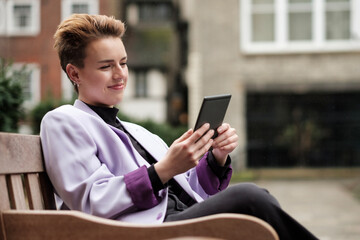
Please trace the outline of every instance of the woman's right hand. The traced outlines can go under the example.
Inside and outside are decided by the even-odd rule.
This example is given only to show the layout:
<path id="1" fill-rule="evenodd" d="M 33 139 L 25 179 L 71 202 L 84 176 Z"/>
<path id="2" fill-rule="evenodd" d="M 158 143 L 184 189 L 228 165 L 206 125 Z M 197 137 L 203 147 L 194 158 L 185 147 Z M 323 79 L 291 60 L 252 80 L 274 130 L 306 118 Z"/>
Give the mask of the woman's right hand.
<path id="1" fill-rule="evenodd" d="M 183 173 L 197 165 L 199 160 L 210 148 L 213 142 L 212 135 L 213 137 L 214 132 L 213 130 L 209 130 L 210 124 L 205 124 L 195 132 L 191 128 L 186 132 L 179 138 L 173 142 L 164 158 L 158 162 L 154 166 L 156 171 L 159 177 L 164 184 L 168 181 L 174 176 Z"/>

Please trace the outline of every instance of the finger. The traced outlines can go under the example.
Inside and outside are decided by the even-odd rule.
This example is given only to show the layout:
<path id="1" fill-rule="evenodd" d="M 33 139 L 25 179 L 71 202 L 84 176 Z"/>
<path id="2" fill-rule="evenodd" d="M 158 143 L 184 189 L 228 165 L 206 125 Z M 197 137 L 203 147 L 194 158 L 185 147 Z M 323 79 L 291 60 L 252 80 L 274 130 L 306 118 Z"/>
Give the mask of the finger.
<path id="1" fill-rule="evenodd" d="M 214 134 L 214 130 L 212 129 L 211 128 L 208 132 L 199 139 L 197 141 L 195 144 L 195 149 L 200 149 L 206 144 L 207 144 Z"/>
<path id="2" fill-rule="evenodd" d="M 238 135 L 236 134 L 236 130 L 233 128 L 227 128 L 227 130 L 218 135 L 214 142 L 215 145 L 219 144 L 223 141 L 229 138 L 234 135 Z"/>
<path id="3" fill-rule="evenodd" d="M 230 125 L 226 123 L 223 123 L 219 128 L 218 126 L 217 131 L 219 135 L 226 131 L 230 128 Z"/>
<path id="4" fill-rule="evenodd" d="M 229 136 L 218 142 L 215 142 L 214 140 L 213 147 L 216 148 L 221 148 L 225 146 L 233 143 L 237 143 L 238 139 L 238 136 L 235 134 L 233 134 Z"/>
<path id="5" fill-rule="evenodd" d="M 199 159 L 208 151 L 209 151 L 209 150 L 212 145 L 213 141 L 214 140 L 210 138 L 208 142 L 199 149 L 196 154 L 196 158 Z"/>
<path id="6" fill-rule="evenodd" d="M 209 130 L 210 126 L 210 124 L 208 123 L 206 123 L 203 125 L 197 130 L 193 133 L 189 139 L 190 142 L 194 143 L 198 141 L 206 132 L 207 131 Z"/>
<path id="7" fill-rule="evenodd" d="M 238 144 L 237 142 L 233 142 L 233 143 L 227 145 L 220 148 L 218 148 L 222 151 L 228 152 L 232 152 L 238 145 Z"/>
<path id="8" fill-rule="evenodd" d="M 182 135 L 177 139 L 173 142 L 175 143 L 176 141 L 176 143 L 181 142 L 187 139 L 192 135 L 193 131 L 194 130 L 190 129 L 188 130 Z"/>

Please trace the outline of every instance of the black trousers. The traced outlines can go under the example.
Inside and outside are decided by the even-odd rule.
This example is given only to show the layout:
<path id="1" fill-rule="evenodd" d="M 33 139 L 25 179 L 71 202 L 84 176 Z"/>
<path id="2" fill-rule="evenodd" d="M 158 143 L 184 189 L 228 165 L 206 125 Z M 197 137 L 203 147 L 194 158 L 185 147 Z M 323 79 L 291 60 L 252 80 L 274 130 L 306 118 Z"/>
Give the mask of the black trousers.
<path id="1" fill-rule="evenodd" d="M 221 213 L 237 213 L 251 215 L 262 219 L 270 224 L 275 230 L 278 233 L 280 240 L 293 240 L 297 239 L 306 240 L 318 239 L 288 214 L 282 210 L 278 202 L 266 189 L 260 188 L 256 185 L 251 183 L 241 183 L 232 186 L 221 192 L 200 203 L 195 204 L 185 210 L 173 213 L 167 216 L 165 222 L 189 219 Z"/>

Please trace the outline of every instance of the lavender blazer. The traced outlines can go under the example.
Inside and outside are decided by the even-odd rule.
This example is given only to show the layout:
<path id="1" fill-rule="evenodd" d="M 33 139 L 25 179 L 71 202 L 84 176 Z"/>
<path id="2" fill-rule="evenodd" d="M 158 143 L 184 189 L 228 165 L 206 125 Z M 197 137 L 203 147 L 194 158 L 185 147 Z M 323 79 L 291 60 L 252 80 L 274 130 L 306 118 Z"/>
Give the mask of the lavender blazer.
<path id="1" fill-rule="evenodd" d="M 65 105 L 47 113 L 42 120 L 40 133 L 46 168 L 48 174 L 57 194 L 63 201 L 63 205 L 73 210 L 78 210 L 98 216 L 130 222 L 145 223 L 160 223 L 164 220 L 168 199 L 168 189 L 161 190 L 158 194 L 154 194 L 147 171 L 148 163 L 133 147 L 128 137 L 124 132 L 105 123 L 97 114 L 81 101 L 76 100 L 74 105 Z M 227 187 L 231 176 L 231 170 L 226 178 L 221 180 L 214 175 L 207 163 L 205 154 L 196 167 L 182 174 L 173 177 L 187 193 L 196 201 L 200 202 Z M 162 159 L 168 150 L 167 145 L 158 137 L 140 126 L 126 122 L 122 122 L 125 129 L 158 161 Z"/>

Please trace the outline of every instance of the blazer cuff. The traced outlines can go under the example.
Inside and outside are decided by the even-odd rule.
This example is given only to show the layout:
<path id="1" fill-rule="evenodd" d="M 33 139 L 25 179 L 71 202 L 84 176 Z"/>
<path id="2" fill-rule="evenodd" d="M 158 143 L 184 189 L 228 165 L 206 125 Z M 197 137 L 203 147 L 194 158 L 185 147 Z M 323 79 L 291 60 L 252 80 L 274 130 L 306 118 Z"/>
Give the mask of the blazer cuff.
<path id="1" fill-rule="evenodd" d="M 230 182 L 232 174 L 232 170 L 231 165 L 227 167 L 226 171 L 221 171 L 223 172 L 223 176 L 222 177 L 218 177 L 217 175 L 212 169 L 208 161 L 207 160 L 209 153 L 207 153 L 200 159 L 199 163 L 196 168 L 196 172 L 201 186 L 207 194 L 212 195 L 213 195 L 225 189 L 226 189 Z"/>
<path id="2" fill-rule="evenodd" d="M 126 184 L 126 188 L 130 195 L 134 204 L 139 210 L 143 210 L 151 208 L 157 205 L 161 201 L 154 193 L 151 182 L 149 177 L 147 167 L 143 166 L 129 173 L 124 176 L 124 180 Z"/>
<path id="3" fill-rule="evenodd" d="M 227 173 L 231 167 L 230 166 L 231 162 L 231 158 L 228 156 L 227 158 L 224 166 L 219 166 L 211 150 L 208 153 L 207 160 L 210 167 L 217 177 L 221 179 L 226 178 Z"/>
<path id="4" fill-rule="evenodd" d="M 158 192 L 168 186 L 167 185 L 166 183 L 165 186 L 162 182 L 155 169 L 154 164 L 151 165 L 151 166 L 147 168 L 148 173 L 149 177 L 154 193 L 154 194 L 158 193 Z"/>

